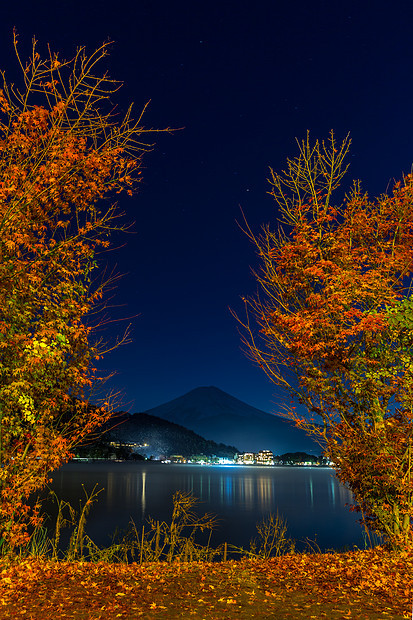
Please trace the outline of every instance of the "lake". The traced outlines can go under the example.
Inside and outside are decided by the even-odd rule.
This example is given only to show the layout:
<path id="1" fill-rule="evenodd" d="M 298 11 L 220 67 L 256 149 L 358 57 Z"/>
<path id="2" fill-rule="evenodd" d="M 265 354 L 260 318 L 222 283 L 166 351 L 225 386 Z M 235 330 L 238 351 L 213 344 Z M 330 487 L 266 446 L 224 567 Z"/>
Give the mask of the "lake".
<path id="1" fill-rule="evenodd" d="M 166 464 L 152 462 L 71 462 L 54 473 L 52 488 L 60 498 L 70 502 L 76 508 L 84 494 L 81 484 L 90 493 L 96 483 L 102 491 L 88 518 L 87 534 L 99 545 L 108 545 L 116 528 L 126 529 L 131 517 L 140 528 L 149 517 L 170 522 L 173 494 L 177 491 L 190 492 L 201 501 L 198 513 L 211 512 L 220 518 L 219 528 L 212 533 L 211 546 L 217 546 L 222 542 L 246 547 L 256 533 L 255 524 L 271 513 L 279 512 L 287 521 L 289 536 L 297 540 L 297 549 L 304 550 L 306 538 L 316 542 L 322 551 L 357 546 L 364 548 L 363 530 L 357 522 L 357 514 L 351 513 L 345 504 L 353 502 L 351 492 L 338 482 L 332 469 L 312 467 L 218 466 Z"/>

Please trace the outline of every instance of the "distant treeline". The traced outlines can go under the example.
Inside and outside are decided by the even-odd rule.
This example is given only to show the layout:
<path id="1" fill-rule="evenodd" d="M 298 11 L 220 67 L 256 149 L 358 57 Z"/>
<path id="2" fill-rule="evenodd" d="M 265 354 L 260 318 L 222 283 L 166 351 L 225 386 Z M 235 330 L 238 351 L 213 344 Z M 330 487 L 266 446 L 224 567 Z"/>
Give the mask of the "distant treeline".
<path id="1" fill-rule="evenodd" d="M 290 452 L 282 454 L 276 457 L 276 459 L 282 461 L 283 464 L 293 464 L 309 462 L 311 463 L 325 465 L 327 464 L 327 459 L 323 456 L 319 456 L 311 455 L 307 453 L 303 452 Z"/>

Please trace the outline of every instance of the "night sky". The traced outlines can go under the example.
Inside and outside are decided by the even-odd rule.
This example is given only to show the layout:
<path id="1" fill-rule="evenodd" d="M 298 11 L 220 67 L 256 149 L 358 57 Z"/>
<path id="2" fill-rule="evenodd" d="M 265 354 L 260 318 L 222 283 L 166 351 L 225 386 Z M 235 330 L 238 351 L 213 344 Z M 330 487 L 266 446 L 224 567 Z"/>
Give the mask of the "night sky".
<path id="1" fill-rule="evenodd" d="M 12 45 L 12 28 L 17 27 L 22 57 L 29 57 L 32 35 L 37 37 L 41 54 L 48 43 L 64 57 L 71 57 L 79 44 L 91 51 L 108 38 L 115 42 L 107 66 L 112 77 L 125 82 L 117 101 L 122 110 L 134 100 L 137 113 L 148 100 L 152 100 L 143 121 L 146 127 L 185 127 L 172 135 L 158 134 L 156 149 L 146 158 L 144 176 L 139 195 L 119 202 L 136 232 L 121 239 L 127 245 L 108 257 L 124 275 L 116 293 L 114 317 L 137 315 L 132 326 L 133 342 L 106 357 L 103 368 L 119 372 L 110 385 L 124 392 L 124 408 L 134 412 L 154 407 L 199 386 L 213 385 L 263 410 L 277 412 L 279 406 L 274 387 L 242 353 L 236 323 L 229 310 L 242 311 L 241 297 L 253 293 L 256 287 L 250 268 L 258 266 L 253 247 L 237 225 L 243 210 L 252 229 L 257 232 L 262 224 L 276 221 L 277 215 L 267 182 L 269 166 L 280 171 L 287 157 L 296 156 L 295 138 L 303 138 L 309 129 L 313 138 L 326 138 L 332 128 L 340 140 L 350 131 L 353 142 L 346 185 L 358 177 L 372 196 L 385 192 L 390 181 L 410 171 L 413 160 L 413 80 L 413 6 L 411 2 L 293 0 L 251 1 L 216 0 L 202 1 L 118 0 L 114 2 L 66 0 L 51 2 L 24 0 L 2 6 L 0 24 L 0 66 L 12 78 L 17 70 Z M 123 330 L 121 324 L 111 327 L 111 333 Z"/>

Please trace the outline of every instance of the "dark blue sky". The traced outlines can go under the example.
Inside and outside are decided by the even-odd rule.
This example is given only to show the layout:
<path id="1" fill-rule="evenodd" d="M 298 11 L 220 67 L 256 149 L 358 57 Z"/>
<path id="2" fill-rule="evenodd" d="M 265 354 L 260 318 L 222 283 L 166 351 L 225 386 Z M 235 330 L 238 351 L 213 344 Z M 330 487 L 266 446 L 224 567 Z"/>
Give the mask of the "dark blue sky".
<path id="1" fill-rule="evenodd" d="M 385 191 L 390 180 L 410 170 L 413 160 L 412 83 L 413 49 L 413 6 L 411 2 L 327 1 L 241 1 L 225 0 L 195 1 L 118 0 L 114 2 L 66 0 L 48 2 L 23 0 L 3 7 L 0 24 L 0 68 L 15 70 L 12 48 L 12 28 L 17 27 L 23 56 L 29 54 L 32 35 L 38 39 L 41 52 L 47 44 L 68 58 L 78 45 L 86 44 L 91 51 L 108 37 L 115 41 L 109 63 L 110 74 L 126 83 L 118 100 L 121 106 L 132 100 L 138 110 L 151 98 L 145 121 L 146 127 L 186 127 L 182 131 L 158 137 L 156 149 L 146 159 L 147 168 L 139 196 L 121 203 L 137 234 L 125 238 L 127 245 L 115 255 L 119 271 L 124 273 L 115 301 L 123 306 L 114 315 L 141 315 L 133 321 L 133 343 L 106 357 L 105 368 L 119 371 L 111 386 L 123 390 L 125 403 L 130 411 L 143 411 L 202 385 L 214 385 L 265 411 L 278 411 L 272 384 L 241 352 L 237 326 L 228 309 L 242 310 L 241 296 L 253 293 L 256 287 L 249 268 L 257 265 L 253 249 L 237 225 L 241 206 L 253 230 L 258 231 L 261 224 L 276 221 L 277 213 L 267 191 L 268 167 L 282 168 L 286 157 L 296 155 L 295 137 L 302 138 L 309 129 L 313 137 L 325 138 L 333 128 L 340 139 L 350 130 L 353 141 L 347 185 L 356 177 L 372 195 Z"/>

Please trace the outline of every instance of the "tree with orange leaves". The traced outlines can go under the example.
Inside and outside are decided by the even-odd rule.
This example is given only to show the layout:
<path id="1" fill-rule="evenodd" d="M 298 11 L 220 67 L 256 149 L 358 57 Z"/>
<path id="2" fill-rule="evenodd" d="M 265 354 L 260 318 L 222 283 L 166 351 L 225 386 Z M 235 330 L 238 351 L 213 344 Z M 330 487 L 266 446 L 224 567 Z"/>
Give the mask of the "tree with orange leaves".
<path id="1" fill-rule="evenodd" d="M 357 181 L 339 205 L 333 201 L 347 168 L 344 162 L 351 142 L 348 137 L 338 146 L 332 133 L 329 143 L 310 143 L 309 137 L 300 143 L 298 157 L 288 160 L 288 168 L 280 174 L 271 171 L 271 191 L 281 215 L 278 231 L 266 226 L 258 237 L 246 226 L 246 232 L 257 248 L 262 269 L 255 275 L 260 289 L 257 295 L 245 300 L 246 318 L 242 321 L 244 343 L 250 356 L 276 385 L 284 387 L 307 412 L 302 414 L 294 406 L 286 407 L 285 415 L 317 438 L 334 465 L 339 479 L 352 490 L 355 502 L 353 509 L 362 513 L 362 523 L 383 536 L 392 547 L 411 545 L 413 541 L 413 300 L 411 296 L 413 255 L 413 174 L 394 184 L 390 194 L 370 199 Z"/>
<path id="2" fill-rule="evenodd" d="M 13 548 L 28 541 L 27 525 L 39 523 L 39 506 L 30 509 L 27 499 L 47 483 L 50 472 L 69 459 L 72 448 L 108 419 L 112 409 L 107 401 L 96 407 L 89 406 L 92 390 L 100 381 L 95 366 L 105 349 L 94 335 L 96 309 L 104 303 L 104 293 L 112 278 L 99 277 L 99 254 L 109 247 L 111 233 L 125 228 L 114 203 L 103 201 L 123 192 L 131 195 L 140 180 L 143 154 L 151 148 L 143 142 L 144 134 L 152 132 L 141 127 L 141 117 L 133 122 L 130 107 L 124 117 L 118 117 L 109 106 L 111 98 L 121 85 L 106 75 L 95 75 L 96 66 L 107 54 L 108 44 L 103 45 L 88 57 L 82 47 L 71 61 L 64 61 L 50 51 L 46 59 L 40 59 L 34 40 L 31 59 L 25 66 L 20 59 L 15 35 L 14 45 L 23 76 L 22 89 L 9 85 L 3 72 L 3 86 L 0 92 L 0 492 L 0 543 Z"/>

